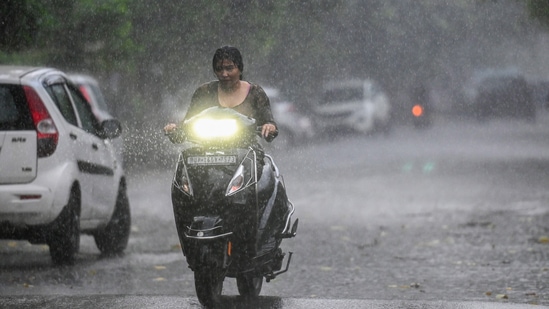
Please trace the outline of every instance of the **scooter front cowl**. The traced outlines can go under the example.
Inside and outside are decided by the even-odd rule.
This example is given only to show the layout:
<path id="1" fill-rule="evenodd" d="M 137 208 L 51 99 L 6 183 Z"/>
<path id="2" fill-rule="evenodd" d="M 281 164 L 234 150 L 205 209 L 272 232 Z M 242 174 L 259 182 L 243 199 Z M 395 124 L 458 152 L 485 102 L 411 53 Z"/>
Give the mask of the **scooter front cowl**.
<path id="1" fill-rule="evenodd" d="M 233 233 L 231 232 L 225 232 L 221 224 L 222 220 L 218 217 L 208 217 L 203 216 L 199 217 L 195 217 L 191 225 L 186 228 L 185 237 L 189 239 L 206 240 L 216 239 L 220 238 L 227 237 Z"/>
<path id="2" fill-rule="evenodd" d="M 226 269 L 230 263 L 231 250 L 232 245 L 228 237 L 233 234 L 230 232 L 224 232 L 221 224 L 222 220 L 218 217 L 208 217 L 202 216 L 200 217 L 195 217 L 191 225 L 187 227 L 184 233 L 183 246 L 183 251 L 187 259 L 189 266 L 193 271 L 200 267 L 214 267 L 220 269 Z"/>

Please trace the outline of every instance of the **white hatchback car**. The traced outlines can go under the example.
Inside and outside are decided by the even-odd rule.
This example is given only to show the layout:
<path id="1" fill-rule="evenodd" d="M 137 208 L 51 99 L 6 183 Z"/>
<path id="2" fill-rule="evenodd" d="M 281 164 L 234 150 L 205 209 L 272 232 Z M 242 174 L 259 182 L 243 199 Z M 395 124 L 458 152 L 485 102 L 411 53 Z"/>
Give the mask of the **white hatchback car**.
<path id="1" fill-rule="evenodd" d="M 320 102 L 314 106 L 317 127 L 325 131 L 330 131 L 343 128 L 353 130 L 362 133 L 369 133 L 375 131 L 389 132 L 391 122 L 391 107 L 389 99 L 387 95 L 375 81 L 369 79 L 363 80 L 354 80 L 334 81 L 325 84 L 321 95 Z"/>
<path id="2" fill-rule="evenodd" d="M 51 258 L 55 264 L 72 264 L 79 249 L 80 233 L 92 234 L 102 254 L 114 254 L 122 252 L 127 246 L 131 226 L 130 207 L 126 192 L 126 182 L 122 166 L 118 161 L 111 141 L 121 134 L 121 124 L 115 119 L 109 119 L 99 122 L 82 94 L 63 72 L 50 68 L 0 66 L 0 239 L 27 240 L 34 244 L 45 243 L 49 245 Z"/>

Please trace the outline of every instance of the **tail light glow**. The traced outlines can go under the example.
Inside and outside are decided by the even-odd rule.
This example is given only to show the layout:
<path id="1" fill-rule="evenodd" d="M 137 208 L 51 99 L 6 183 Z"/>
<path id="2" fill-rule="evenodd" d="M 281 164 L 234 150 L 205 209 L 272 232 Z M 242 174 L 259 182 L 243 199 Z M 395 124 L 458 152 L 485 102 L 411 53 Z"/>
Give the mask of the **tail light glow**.
<path id="1" fill-rule="evenodd" d="M 29 86 L 24 86 L 24 90 L 33 121 L 37 131 L 38 157 L 47 157 L 54 153 L 58 143 L 59 135 L 54 122 L 41 99 L 33 88 Z"/>
<path id="2" fill-rule="evenodd" d="M 414 105 L 412 109 L 412 113 L 415 117 L 419 117 L 423 115 L 424 111 L 423 106 L 418 104 L 416 105 Z"/>

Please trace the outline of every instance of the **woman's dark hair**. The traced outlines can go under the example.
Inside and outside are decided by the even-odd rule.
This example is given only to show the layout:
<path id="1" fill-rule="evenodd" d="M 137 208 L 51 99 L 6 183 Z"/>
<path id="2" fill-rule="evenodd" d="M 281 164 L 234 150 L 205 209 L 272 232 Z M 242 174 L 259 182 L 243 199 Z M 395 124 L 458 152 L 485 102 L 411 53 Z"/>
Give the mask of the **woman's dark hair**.
<path id="1" fill-rule="evenodd" d="M 229 60 L 233 62 L 237 66 L 240 71 L 240 79 L 242 80 L 243 76 L 242 75 L 244 67 L 242 56 L 240 52 L 236 47 L 228 46 L 224 46 L 217 49 L 213 57 L 212 65 L 214 72 L 219 61 L 225 60 Z"/>

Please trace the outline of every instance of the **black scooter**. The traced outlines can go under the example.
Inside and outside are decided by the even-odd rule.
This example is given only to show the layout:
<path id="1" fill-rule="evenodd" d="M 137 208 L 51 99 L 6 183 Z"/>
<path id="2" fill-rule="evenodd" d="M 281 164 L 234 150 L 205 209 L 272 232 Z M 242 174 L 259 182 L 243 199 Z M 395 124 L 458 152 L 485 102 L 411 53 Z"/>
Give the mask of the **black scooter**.
<path id="1" fill-rule="evenodd" d="M 248 297 L 259 296 L 264 278 L 268 282 L 288 270 L 293 252 L 289 252 L 285 269 L 281 269 L 285 255 L 280 248 L 282 239 L 295 237 L 299 219 L 291 223 L 291 217 L 295 208 L 287 198 L 283 179 L 272 158 L 263 152 L 258 143 L 258 129 L 255 120 L 230 109 L 218 107 L 212 107 L 184 122 L 183 127 L 170 137 L 171 141 L 184 140 L 172 184 L 172 201 L 176 225 L 181 246 L 189 267 L 193 271 L 197 296 L 201 304 L 208 307 L 215 305 L 221 293 L 225 277 L 236 278 L 239 294 Z"/>

